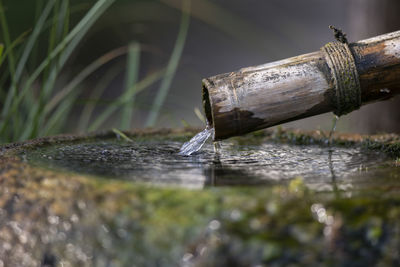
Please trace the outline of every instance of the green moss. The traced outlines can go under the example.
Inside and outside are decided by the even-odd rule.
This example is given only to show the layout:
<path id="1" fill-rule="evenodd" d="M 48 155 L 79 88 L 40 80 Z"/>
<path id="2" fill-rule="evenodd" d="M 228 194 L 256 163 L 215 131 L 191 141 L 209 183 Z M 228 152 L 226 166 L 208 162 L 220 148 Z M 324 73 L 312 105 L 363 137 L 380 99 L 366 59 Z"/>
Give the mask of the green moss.
<path id="1" fill-rule="evenodd" d="M 396 253 L 400 239 L 398 228 L 400 221 L 400 197 L 398 193 L 399 171 L 394 167 L 382 177 L 370 187 L 357 188 L 357 180 L 352 181 L 353 189 L 336 188 L 331 191 L 318 192 L 307 186 L 301 177 L 294 178 L 286 184 L 251 187 L 207 187 L 203 190 L 191 190 L 167 187 L 159 187 L 122 180 L 109 179 L 45 169 L 25 163 L 10 153 L 0 159 L 0 200 L 1 214 L 4 221 L 14 222 L 26 236 L 27 241 L 21 238 L 17 231 L 9 231 L 8 227 L 0 227 L 0 241 L 9 243 L 14 247 L 23 247 L 37 262 L 41 262 L 44 254 L 51 253 L 59 260 L 74 266 L 89 265 L 104 265 L 109 261 L 118 267 L 132 264 L 174 266 L 182 264 L 182 257 L 190 258 L 190 262 L 199 266 L 227 266 L 233 263 L 239 266 L 274 265 L 328 265 L 335 266 L 356 265 L 360 266 L 398 264 L 400 260 Z M 287 131 L 279 128 L 273 131 L 263 131 L 233 139 L 239 143 L 283 142 L 304 145 L 317 144 L 326 146 L 326 134 L 318 132 Z M 362 138 L 346 138 L 339 135 L 334 142 L 335 146 L 357 145 L 399 156 L 399 140 L 397 136 L 385 136 Z M 141 140 L 184 140 L 194 134 L 189 131 L 177 134 L 131 135 L 137 143 Z M 35 145 L 29 147 L 29 153 L 35 152 Z M 79 253 L 86 253 L 87 257 L 78 258 Z"/>
<path id="2" fill-rule="evenodd" d="M 400 241 L 394 232 L 400 216 L 400 200 L 398 196 L 388 198 L 378 192 L 374 196 L 360 192 L 349 199 L 319 194 L 305 187 L 301 178 L 294 179 L 287 186 L 283 185 L 259 188 L 213 188 L 199 191 L 171 188 L 159 188 L 116 180 L 94 179 L 90 177 L 58 174 L 52 178 L 53 172 L 37 169 L 29 171 L 29 177 L 22 174 L 18 175 L 19 184 L 17 189 L 10 184 L 3 184 L 2 190 L 17 190 L 19 196 L 18 217 L 26 223 L 34 222 L 39 232 L 45 232 L 52 227 L 46 214 L 39 218 L 33 217 L 29 211 L 33 206 L 37 209 L 45 208 L 53 216 L 58 216 L 61 227 L 64 222 L 70 222 L 71 214 L 77 214 L 79 218 L 68 233 L 68 237 L 65 241 L 52 244 L 52 252 L 67 262 L 73 262 L 65 250 L 65 242 L 78 246 L 83 244 L 78 236 L 85 235 L 84 246 L 93 248 L 98 256 L 119 259 L 121 265 L 134 261 L 139 262 L 155 263 L 162 259 L 165 266 L 176 265 L 186 252 L 195 255 L 192 261 L 202 265 L 223 265 L 229 258 L 241 265 L 270 264 L 284 265 L 292 263 L 312 264 L 324 264 L 328 262 L 341 265 L 349 263 L 367 264 L 376 263 L 388 257 L 396 261 L 395 254 L 388 254 L 393 245 Z M 45 249 L 48 245 L 39 243 L 35 247 L 35 251 Z M 202 254 L 195 254 L 204 247 L 208 249 Z M 360 257 L 360 252 L 366 253 L 369 257 Z M 342 240 L 342 242 L 330 243 L 334 240 Z M 36 236 L 36 232 L 31 232 L 32 238 Z M 103 244 L 112 244 L 104 249 Z M 47 177 L 45 180 L 34 177 Z M 102 228 L 109 229 L 105 233 Z M 101 233 L 102 239 L 97 239 Z"/>
<path id="3" fill-rule="evenodd" d="M 400 157 L 400 139 L 394 140 L 380 141 L 372 140 L 368 138 L 367 138 L 361 142 L 363 143 L 362 144 L 365 148 L 374 150 L 378 150 L 383 152 L 389 155 L 394 158 Z"/>

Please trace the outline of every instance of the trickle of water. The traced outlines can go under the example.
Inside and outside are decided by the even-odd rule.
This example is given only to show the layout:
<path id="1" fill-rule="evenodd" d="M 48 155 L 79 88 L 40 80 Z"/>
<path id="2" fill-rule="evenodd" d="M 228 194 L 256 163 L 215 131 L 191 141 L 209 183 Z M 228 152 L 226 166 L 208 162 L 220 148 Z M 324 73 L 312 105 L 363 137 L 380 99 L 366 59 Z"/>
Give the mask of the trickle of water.
<path id="1" fill-rule="evenodd" d="M 334 132 L 336 131 L 337 122 L 339 119 L 340 118 L 336 115 L 334 115 L 333 122 L 333 124 L 331 130 L 329 134 L 328 140 L 328 144 L 331 145 Z"/>
<path id="2" fill-rule="evenodd" d="M 218 154 L 220 153 L 221 145 L 219 141 L 214 141 L 213 144 L 214 148 L 214 152 L 217 154 Z"/>
<path id="3" fill-rule="evenodd" d="M 183 144 L 179 152 L 180 155 L 183 155 L 188 156 L 200 150 L 206 141 L 208 139 L 212 136 L 214 135 L 214 128 L 212 127 L 207 126 L 204 130 L 197 134 L 189 141 Z"/>

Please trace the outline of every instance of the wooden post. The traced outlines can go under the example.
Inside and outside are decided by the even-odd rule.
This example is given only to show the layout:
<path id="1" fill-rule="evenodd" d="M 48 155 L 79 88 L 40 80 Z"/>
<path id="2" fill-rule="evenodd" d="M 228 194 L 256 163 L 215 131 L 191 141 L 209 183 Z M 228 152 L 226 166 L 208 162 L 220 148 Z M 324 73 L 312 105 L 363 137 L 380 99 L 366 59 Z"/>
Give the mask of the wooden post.
<path id="1" fill-rule="evenodd" d="M 215 140 L 223 139 L 283 123 L 319 114 L 337 110 L 338 86 L 333 68 L 326 51 L 322 50 L 275 62 L 253 67 L 244 68 L 238 71 L 214 76 L 203 80 L 203 104 L 208 123 L 215 128 Z M 350 44 L 348 47 L 353 57 L 359 85 L 362 105 L 376 101 L 388 99 L 400 93 L 400 31 L 398 31 Z"/>

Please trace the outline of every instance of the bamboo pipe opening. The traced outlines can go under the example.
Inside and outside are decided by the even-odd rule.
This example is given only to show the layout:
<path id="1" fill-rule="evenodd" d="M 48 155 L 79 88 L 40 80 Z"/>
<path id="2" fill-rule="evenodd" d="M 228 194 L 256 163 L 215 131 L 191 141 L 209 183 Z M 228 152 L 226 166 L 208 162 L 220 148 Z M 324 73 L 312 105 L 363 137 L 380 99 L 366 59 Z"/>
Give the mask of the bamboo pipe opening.
<path id="1" fill-rule="evenodd" d="M 207 125 L 210 127 L 214 127 L 214 123 L 212 109 L 211 101 L 206 83 L 203 80 L 202 87 L 202 101 L 203 107 L 205 114 L 207 122 Z"/>

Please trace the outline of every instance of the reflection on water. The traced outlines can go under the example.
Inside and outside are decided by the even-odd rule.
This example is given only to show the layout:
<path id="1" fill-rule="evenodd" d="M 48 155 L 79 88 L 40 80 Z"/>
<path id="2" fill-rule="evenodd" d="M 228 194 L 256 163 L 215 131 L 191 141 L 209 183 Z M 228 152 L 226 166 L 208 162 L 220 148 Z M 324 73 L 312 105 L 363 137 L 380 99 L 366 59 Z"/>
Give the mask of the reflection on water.
<path id="1" fill-rule="evenodd" d="M 106 176 L 111 178 L 145 182 L 168 185 L 178 185 L 191 188 L 201 188 L 205 186 L 215 186 L 252 185 L 285 183 L 292 178 L 301 176 L 309 187 L 319 190 L 330 190 L 338 189 L 345 190 L 351 188 L 354 180 L 362 180 L 356 184 L 374 182 L 369 178 L 373 174 L 382 170 L 380 166 L 390 160 L 380 153 L 371 151 L 364 151 L 356 147 L 349 148 L 337 147 L 332 148 L 316 146 L 296 146 L 283 144 L 267 143 L 258 146 L 246 145 L 239 145 L 226 141 L 221 144 L 220 153 L 215 153 L 211 144 L 206 144 L 203 150 L 191 156 L 184 156 L 177 154 L 182 143 L 169 141 L 149 141 L 126 143 L 112 141 L 108 142 L 102 142 L 64 145 L 59 147 L 41 149 L 29 154 L 27 158 L 42 162 L 53 167 L 59 167 L 78 172 Z"/>

